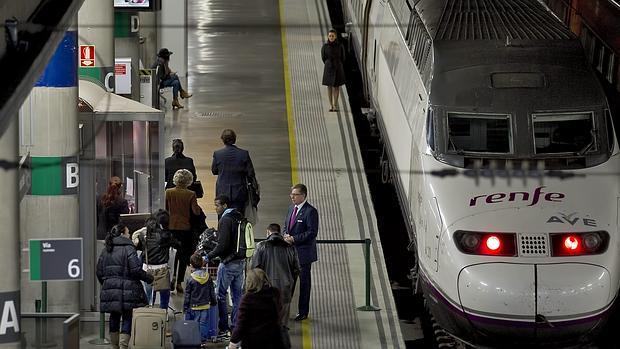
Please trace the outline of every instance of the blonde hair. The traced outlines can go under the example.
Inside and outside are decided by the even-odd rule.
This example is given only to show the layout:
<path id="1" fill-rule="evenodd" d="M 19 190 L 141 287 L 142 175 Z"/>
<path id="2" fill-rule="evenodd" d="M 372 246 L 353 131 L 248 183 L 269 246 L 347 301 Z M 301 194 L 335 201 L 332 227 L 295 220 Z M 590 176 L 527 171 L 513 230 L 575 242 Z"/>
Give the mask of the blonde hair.
<path id="1" fill-rule="evenodd" d="M 266 274 L 262 269 L 258 268 L 254 268 L 247 271 L 246 275 L 245 286 L 246 292 L 251 293 L 256 293 L 263 289 L 266 286 L 272 286 Z"/>
<path id="2" fill-rule="evenodd" d="M 193 183 L 193 176 L 191 172 L 185 169 L 181 169 L 177 171 L 176 172 L 173 177 L 173 182 L 176 187 L 184 188 L 185 189 L 186 188 Z"/>

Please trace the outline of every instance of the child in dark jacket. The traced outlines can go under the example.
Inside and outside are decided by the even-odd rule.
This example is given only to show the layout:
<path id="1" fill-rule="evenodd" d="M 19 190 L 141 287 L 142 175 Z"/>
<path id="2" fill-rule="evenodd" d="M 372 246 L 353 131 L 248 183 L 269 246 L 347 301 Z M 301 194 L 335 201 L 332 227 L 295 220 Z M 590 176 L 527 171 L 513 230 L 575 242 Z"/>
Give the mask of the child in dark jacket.
<path id="1" fill-rule="evenodd" d="M 193 320 L 199 323 L 202 342 L 207 342 L 209 338 L 209 308 L 217 304 L 215 289 L 214 284 L 209 275 L 205 267 L 205 263 L 202 257 L 197 254 L 193 254 L 190 259 L 190 264 L 192 268 L 192 273 L 186 280 L 186 287 L 183 307 L 185 314 L 185 320 Z"/>

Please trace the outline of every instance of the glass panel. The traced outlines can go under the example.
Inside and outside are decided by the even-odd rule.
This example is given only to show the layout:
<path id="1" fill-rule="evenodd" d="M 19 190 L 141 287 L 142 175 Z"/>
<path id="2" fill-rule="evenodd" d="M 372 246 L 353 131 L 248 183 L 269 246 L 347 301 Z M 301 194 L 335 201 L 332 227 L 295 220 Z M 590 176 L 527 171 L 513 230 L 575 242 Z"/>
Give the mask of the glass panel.
<path id="1" fill-rule="evenodd" d="M 461 152 L 511 153 L 511 120 L 509 115 L 486 115 L 474 114 L 448 113 L 449 142 L 449 150 Z"/>
<path id="2" fill-rule="evenodd" d="M 595 150 L 595 134 L 593 128 L 593 113 L 585 113 L 559 114 L 536 114 L 532 116 L 534 132 L 534 141 L 536 154 L 554 153 L 584 153 L 589 150 Z"/>

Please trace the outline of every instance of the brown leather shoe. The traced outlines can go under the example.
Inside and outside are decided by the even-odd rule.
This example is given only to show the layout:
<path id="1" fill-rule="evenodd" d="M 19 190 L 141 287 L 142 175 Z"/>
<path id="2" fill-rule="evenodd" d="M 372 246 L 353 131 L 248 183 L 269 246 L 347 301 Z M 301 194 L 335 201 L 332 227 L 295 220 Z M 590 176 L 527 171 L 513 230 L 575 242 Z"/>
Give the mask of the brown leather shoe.
<path id="1" fill-rule="evenodd" d="M 190 94 L 186 91 L 182 89 L 180 91 L 180 96 L 182 99 L 189 98 L 193 96 L 193 94 Z"/>
<path id="2" fill-rule="evenodd" d="M 177 108 L 178 109 L 184 108 L 184 106 L 179 103 L 178 99 L 174 99 L 172 103 L 172 105 L 173 109 Z"/>
<path id="3" fill-rule="evenodd" d="M 178 293 L 182 293 L 184 292 L 181 284 L 177 284 L 176 287 L 177 294 Z"/>

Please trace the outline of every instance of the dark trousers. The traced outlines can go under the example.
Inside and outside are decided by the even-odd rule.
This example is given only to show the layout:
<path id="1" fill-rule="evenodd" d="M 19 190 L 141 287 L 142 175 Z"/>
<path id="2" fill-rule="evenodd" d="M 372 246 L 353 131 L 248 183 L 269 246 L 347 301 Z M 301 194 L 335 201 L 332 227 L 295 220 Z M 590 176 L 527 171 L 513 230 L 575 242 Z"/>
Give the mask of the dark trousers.
<path id="1" fill-rule="evenodd" d="M 179 241 L 181 245 L 181 247 L 177 252 L 174 264 L 174 269 L 176 273 L 176 283 L 181 284 L 184 280 L 186 269 L 189 264 L 189 260 L 195 249 L 193 235 L 192 231 L 181 231 L 173 230 L 171 232 L 173 237 Z"/>
<path id="2" fill-rule="evenodd" d="M 132 314 L 133 310 L 132 309 L 126 310 L 122 312 L 111 312 L 109 319 L 109 329 L 110 333 L 120 332 L 126 334 L 131 334 Z M 121 326 L 121 317 L 122 319 L 122 329 Z"/>
<path id="3" fill-rule="evenodd" d="M 309 314 L 309 308 L 311 285 L 311 263 L 299 265 L 301 269 L 299 279 L 300 280 L 299 285 L 300 289 L 298 307 L 298 314 L 305 315 Z"/>

